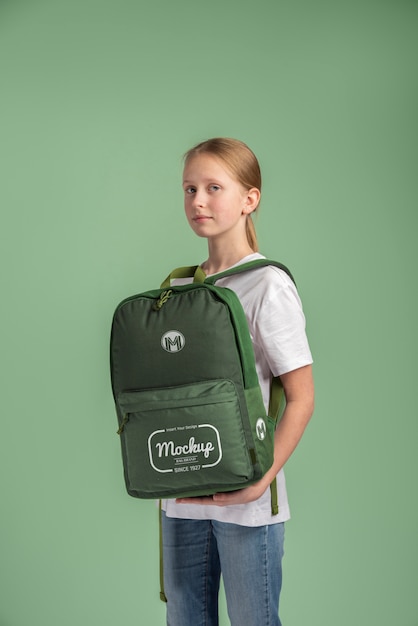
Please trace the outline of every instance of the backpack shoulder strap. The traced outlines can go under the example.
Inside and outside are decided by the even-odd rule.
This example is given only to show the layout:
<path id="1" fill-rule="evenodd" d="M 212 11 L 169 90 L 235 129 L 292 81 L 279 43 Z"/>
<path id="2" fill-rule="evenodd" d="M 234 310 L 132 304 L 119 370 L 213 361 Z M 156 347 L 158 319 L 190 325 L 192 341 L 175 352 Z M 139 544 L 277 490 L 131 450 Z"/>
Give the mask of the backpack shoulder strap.
<path id="1" fill-rule="evenodd" d="M 166 288 L 170 286 L 172 279 L 179 278 L 189 278 L 193 277 L 193 282 L 210 284 L 214 285 L 219 279 L 233 275 L 238 274 L 255 269 L 268 266 L 274 266 L 286 272 L 295 284 L 295 280 L 289 269 L 282 263 L 268 259 L 260 258 L 262 259 L 256 259 L 229 269 L 214 275 L 207 277 L 204 271 L 199 265 L 191 266 L 186 266 L 177 268 L 172 271 L 161 284 L 161 288 Z"/>
<path id="2" fill-rule="evenodd" d="M 205 278 L 204 282 L 208 284 L 215 284 L 219 279 L 248 271 L 259 268 L 268 266 L 272 266 L 277 267 L 285 272 L 291 279 L 295 283 L 294 278 L 290 271 L 286 266 L 279 262 L 268 259 L 260 258 L 262 259 L 256 259 L 229 269 L 214 275 Z"/>
<path id="3" fill-rule="evenodd" d="M 281 263 L 268 259 L 257 259 L 252 261 L 242 264 L 228 270 L 206 278 L 204 282 L 208 284 L 215 284 L 218 279 L 252 270 L 254 269 L 269 266 L 277 267 L 285 272 L 296 285 L 295 280 L 289 269 Z M 284 390 L 281 382 L 280 377 L 273 377 L 271 384 L 269 403 L 269 416 L 272 417 L 277 425 L 285 401 L 284 394 Z M 277 482 L 275 477 L 270 485 L 271 497 L 271 507 L 272 515 L 277 515 L 279 511 L 277 491 Z"/>

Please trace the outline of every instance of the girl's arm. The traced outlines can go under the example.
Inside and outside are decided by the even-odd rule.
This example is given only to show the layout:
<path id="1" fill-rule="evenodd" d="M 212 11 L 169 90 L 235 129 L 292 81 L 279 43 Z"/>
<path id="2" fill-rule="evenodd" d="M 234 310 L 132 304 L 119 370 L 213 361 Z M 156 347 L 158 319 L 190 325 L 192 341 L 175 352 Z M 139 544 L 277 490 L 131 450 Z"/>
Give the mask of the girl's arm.
<path id="1" fill-rule="evenodd" d="M 297 446 L 312 415 L 314 406 L 314 388 L 312 372 L 312 367 L 308 365 L 282 375 L 281 379 L 286 397 L 286 407 L 275 433 L 275 449 L 273 465 L 260 481 L 246 488 L 237 491 L 217 494 L 207 497 L 184 498 L 177 500 L 178 502 L 202 504 L 215 504 L 221 506 L 236 504 L 244 504 L 259 498 L 269 486 L 278 472 L 282 468 Z"/>

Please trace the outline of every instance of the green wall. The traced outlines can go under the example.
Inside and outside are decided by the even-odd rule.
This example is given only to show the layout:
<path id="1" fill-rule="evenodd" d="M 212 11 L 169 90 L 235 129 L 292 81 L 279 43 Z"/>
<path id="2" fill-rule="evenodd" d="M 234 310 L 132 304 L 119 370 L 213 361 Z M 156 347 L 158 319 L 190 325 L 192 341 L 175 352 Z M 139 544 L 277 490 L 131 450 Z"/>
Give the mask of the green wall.
<path id="1" fill-rule="evenodd" d="M 263 253 L 288 264 L 295 273 L 304 302 L 315 363 L 317 402 L 315 417 L 287 470 L 293 517 L 287 528 L 282 614 L 284 626 L 417 626 L 417 404 L 416 400 L 417 308 L 417 2 L 412 0 L 350 1 L 273 0 L 145 1 L 139 0 L 0 0 L 1 417 L 0 447 L 0 626 L 127 626 L 164 624 L 164 606 L 158 599 L 157 513 L 153 502 L 136 501 L 125 494 L 108 367 L 108 343 L 112 311 L 123 297 L 158 285 L 172 267 L 204 260 L 205 243 L 190 233 L 182 211 L 181 154 L 194 143 L 210 136 L 225 135 L 244 139 L 260 157 L 265 183 L 258 231 Z M 228 623 L 222 600 L 222 626 Z"/>

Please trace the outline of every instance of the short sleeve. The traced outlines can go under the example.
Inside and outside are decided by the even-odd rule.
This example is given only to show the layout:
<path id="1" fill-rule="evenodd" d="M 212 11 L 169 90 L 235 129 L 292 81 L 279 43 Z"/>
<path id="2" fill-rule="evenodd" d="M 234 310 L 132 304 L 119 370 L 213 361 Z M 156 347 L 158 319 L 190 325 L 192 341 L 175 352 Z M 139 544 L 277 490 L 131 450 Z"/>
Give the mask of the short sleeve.
<path id="1" fill-rule="evenodd" d="M 254 348 L 256 352 L 262 352 L 274 376 L 280 375 L 312 363 L 312 357 L 306 333 L 306 322 L 298 292 L 293 282 L 283 270 L 270 266 L 262 270 L 257 286 L 257 290 L 259 294 L 259 303 L 253 317 L 252 323 Z"/>

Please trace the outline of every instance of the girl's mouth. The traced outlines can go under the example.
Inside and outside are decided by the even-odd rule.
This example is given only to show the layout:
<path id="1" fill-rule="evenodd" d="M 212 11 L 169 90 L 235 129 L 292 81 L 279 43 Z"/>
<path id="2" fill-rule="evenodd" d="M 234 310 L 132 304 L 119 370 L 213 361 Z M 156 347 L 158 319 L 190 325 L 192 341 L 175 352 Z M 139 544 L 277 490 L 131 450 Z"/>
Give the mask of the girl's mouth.
<path id="1" fill-rule="evenodd" d="M 212 219 L 211 217 L 207 216 L 200 215 L 198 216 L 193 217 L 193 221 L 198 222 L 196 223 L 201 223 L 209 220 Z"/>

